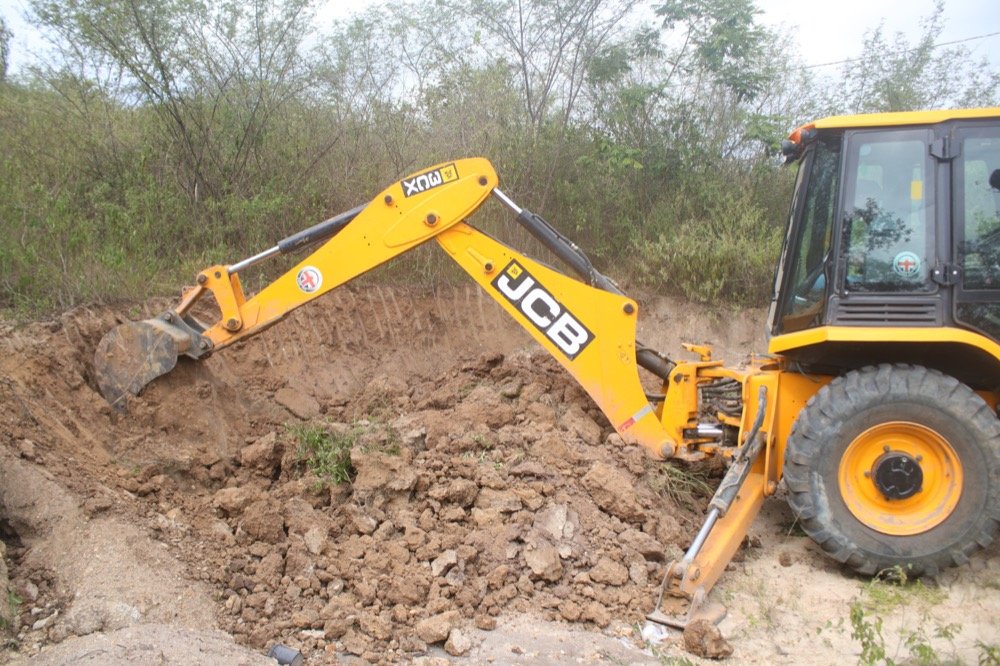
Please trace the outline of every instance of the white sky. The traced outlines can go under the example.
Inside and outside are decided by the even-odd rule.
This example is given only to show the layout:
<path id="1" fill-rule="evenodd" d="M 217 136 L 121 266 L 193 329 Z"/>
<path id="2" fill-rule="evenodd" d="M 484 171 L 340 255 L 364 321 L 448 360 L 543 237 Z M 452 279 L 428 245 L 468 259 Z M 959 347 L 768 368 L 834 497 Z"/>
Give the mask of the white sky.
<path id="1" fill-rule="evenodd" d="M 903 32 L 912 42 L 919 33 L 919 20 L 933 12 L 934 0 L 840 0 L 831 4 L 798 0 L 757 0 L 764 24 L 793 28 L 795 40 L 805 64 L 812 65 L 842 60 L 858 56 L 865 31 L 873 29 L 884 20 L 886 36 L 890 39 L 897 32 Z M 993 0 L 945 0 L 945 29 L 940 41 L 962 40 L 1000 31 L 1000 2 Z M 0 13 L 16 35 L 12 43 L 11 64 L 14 72 L 30 60 L 30 52 L 41 47 L 41 41 L 32 28 L 21 19 L 26 5 L 25 0 L 0 0 Z M 373 4 L 378 4 L 379 0 L 328 0 L 318 12 L 318 24 L 322 28 L 335 18 L 344 18 Z M 1000 68 L 1000 34 L 965 42 L 975 58 L 986 56 L 993 67 Z"/>

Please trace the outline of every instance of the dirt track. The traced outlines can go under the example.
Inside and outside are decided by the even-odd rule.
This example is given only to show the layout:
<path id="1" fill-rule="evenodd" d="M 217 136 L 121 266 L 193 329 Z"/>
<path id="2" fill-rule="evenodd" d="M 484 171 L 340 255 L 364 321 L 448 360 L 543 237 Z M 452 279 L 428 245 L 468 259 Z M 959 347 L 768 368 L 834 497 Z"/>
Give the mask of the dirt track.
<path id="1" fill-rule="evenodd" d="M 260 657 L 276 641 L 301 649 L 309 662 L 445 660 L 443 645 L 473 663 L 656 661 L 684 655 L 673 635 L 653 653 L 641 651 L 638 629 L 652 603 L 664 562 L 686 546 L 698 525 L 705 498 L 689 494 L 637 449 L 624 447 L 583 392 L 480 292 L 471 288 L 430 293 L 373 287 L 338 291 L 255 339 L 158 380 L 120 416 L 93 390 L 90 363 L 98 338 L 117 321 L 156 313 L 79 309 L 46 323 L 2 331 L 0 346 L 0 509 L 16 614 L 5 658 L 42 654 L 44 663 L 113 658 L 142 663 L 269 663 Z M 844 621 L 864 582 L 843 575 L 794 530 L 786 508 L 774 501 L 757 523 L 753 547 L 742 553 L 714 594 L 731 608 L 722 630 L 734 645 L 736 663 L 840 663 L 859 652 Z M 976 642 L 997 643 L 1000 571 L 996 545 L 970 567 L 941 577 L 944 596 L 932 608 L 898 609 L 885 617 L 890 640 L 915 622 L 910 612 L 963 625 L 954 640 L 939 647 L 974 663 Z M 731 363 L 762 349 L 763 313 L 706 313 L 684 304 L 656 299 L 642 312 L 640 338 L 663 351 L 678 352 L 680 339 L 711 344 Z M 357 439 L 350 459 L 357 474 L 352 485 L 323 486 L 301 461 L 292 424 L 316 424 Z"/>

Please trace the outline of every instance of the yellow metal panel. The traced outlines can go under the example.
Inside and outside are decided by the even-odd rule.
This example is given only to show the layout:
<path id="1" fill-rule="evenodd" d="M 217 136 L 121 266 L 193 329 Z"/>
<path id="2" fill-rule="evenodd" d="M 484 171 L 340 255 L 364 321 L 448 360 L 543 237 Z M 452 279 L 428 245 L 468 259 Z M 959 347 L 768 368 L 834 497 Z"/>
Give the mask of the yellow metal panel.
<path id="1" fill-rule="evenodd" d="M 860 342 L 955 343 L 968 345 L 980 349 L 1000 361 L 1000 345 L 986 337 L 967 330 L 951 327 L 924 328 L 910 327 L 863 327 L 825 326 L 771 337 L 768 350 L 770 354 L 779 354 L 792 350 L 827 342 Z"/>
<path id="2" fill-rule="evenodd" d="M 638 306 L 632 299 L 591 287 L 527 258 L 466 224 L 460 223 L 436 237 L 442 248 L 541 345 L 574 377 L 593 399 L 626 442 L 642 445 L 655 457 L 662 457 L 663 444 L 671 440 L 658 420 L 640 384 L 635 355 L 635 334 Z"/>
<path id="3" fill-rule="evenodd" d="M 774 426 L 774 452 L 775 464 L 773 468 L 774 478 L 781 478 L 787 441 L 796 419 L 810 398 L 834 378 L 828 375 L 809 375 L 797 372 L 782 371 L 779 373 L 778 388 L 776 394 L 776 416 Z"/>
<path id="4" fill-rule="evenodd" d="M 232 343 L 278 321 L 294 309 L 320 296 L 365 272 L 424 242 L 430 237 L 458 223 L 478 209 L 498 184 L 498 178 L 488 159 L 470 158 L 442 164 L 397 182 L 383 191 L 345 228 L 293 268 L 243 304 L 241 293 L 234 297 L 239 306 L 241 328 L 234 334 L 224 328 L 225 320 L 212 327 L 206 334 L 218 348 Z"/>
<path id="5" fill-rule="evenodd" d="M 833 116 L 820 119 L 797 128 L 791 135 L 792 137 L 803 130 L 814 129 L 855 129 L 859 128 L 932 124 L 950 120 L 965 119 L 1000 118 L 1000 107 L 991 107 L 987 108 L 904 112 Z"/>

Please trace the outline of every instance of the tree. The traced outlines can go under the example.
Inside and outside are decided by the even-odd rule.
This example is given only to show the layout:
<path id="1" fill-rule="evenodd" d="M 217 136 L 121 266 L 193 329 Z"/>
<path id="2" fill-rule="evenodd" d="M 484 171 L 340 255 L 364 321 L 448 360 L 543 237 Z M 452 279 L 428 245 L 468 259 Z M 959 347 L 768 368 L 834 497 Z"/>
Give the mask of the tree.
<path id="1" fill-rule="evenodd" d="M 9 55 L 9 46 L 12 34 L 7 27 L 5 22 L 2 16 L 0 16 L 0 82 L 5 81 L 7 76 Z"/>
<path id="2" fill-rule="evenodd" d="M 279 111 L 307 85 L 309 72 L 302 56 L 303 44 L 311 29 L 313 0 L 255 0 L 241 4 L 219 0 L 80 0 L 69 4 L 60 0 L 29 0 L 35 23 L 52 34 L 61 58 L 49 73 L 49 82 L 71 80 L 103 83 L 103 93 L 122 104 L 147 107 L 159 116 L 186 165 L 185 187 L 196 201 L 203 193 L 215 198 L 254 190 L 250 165 L 259 160 L 261 147 Z"/>
<path id="3" fill-rule="evenodd" d="M 946 49 L 938 46 L 944 27 L 944 0 L 937 0 L 933 13 L 921 21 L 921 34 L 913 44 L 900 32 L 890 39 L 886 37 L 883 23 L 866 35 L 860 56 L 847 63 L 842 72 L 843 85 L 829 88 L 827 106 L 832 113 L 855 113 L 901 111 L 952 106 L 990 106 L 1000 101 L 1000 73 L 991 70 L 986 59 L 973 60 L 970 51 L 960 44 Z"/>

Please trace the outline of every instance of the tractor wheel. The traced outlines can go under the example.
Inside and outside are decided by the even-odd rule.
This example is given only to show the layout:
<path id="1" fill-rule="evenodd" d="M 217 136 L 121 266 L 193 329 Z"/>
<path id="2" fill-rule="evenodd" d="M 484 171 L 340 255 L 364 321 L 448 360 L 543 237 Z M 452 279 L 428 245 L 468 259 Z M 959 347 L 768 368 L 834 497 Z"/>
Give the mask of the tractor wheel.
<path id="1" fill-rule="evenodd" d="M 1000 421 L 987 404 L 967 386 L 939 372 L 918 366 L 884 365 L 853 371 L 833 381 L 811 398 L 799 415 L 787 442 L 784 472 L 790 504 L 806 533 L 836 560 L 867 576 L 898 565 L 907 576 L 934 575 L 943 567 L 967 563 L 970 554 L 992 542 L 1000 522 Z"/>

